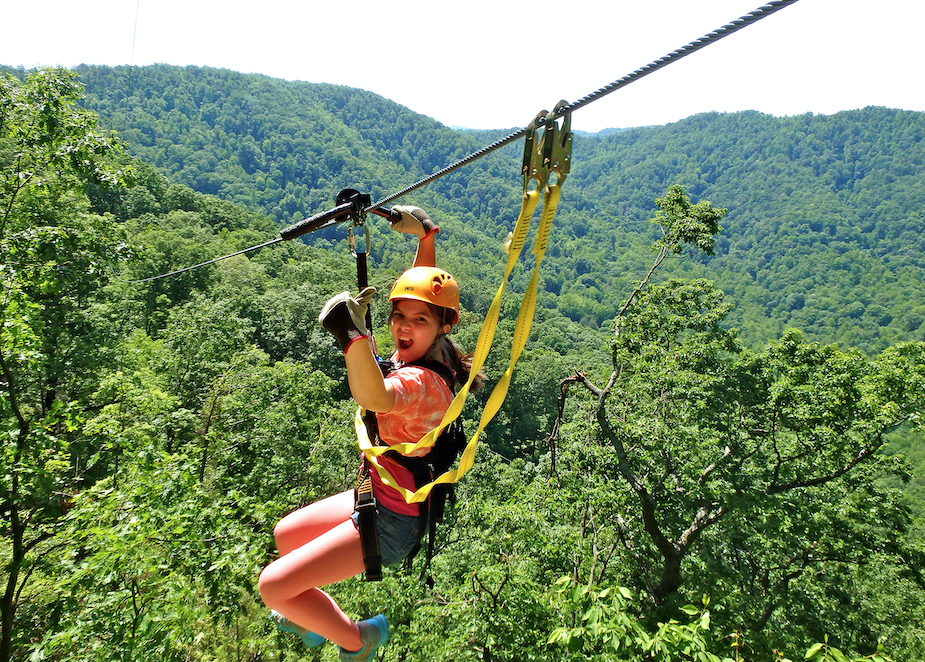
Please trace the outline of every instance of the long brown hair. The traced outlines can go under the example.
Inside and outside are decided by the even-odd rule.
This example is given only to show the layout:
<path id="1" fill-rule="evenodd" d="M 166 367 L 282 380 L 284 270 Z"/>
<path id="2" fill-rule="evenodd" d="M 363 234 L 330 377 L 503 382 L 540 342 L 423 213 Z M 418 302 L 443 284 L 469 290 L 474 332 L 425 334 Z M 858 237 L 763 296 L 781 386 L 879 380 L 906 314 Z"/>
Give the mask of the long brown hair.
<path id="1" fill-rule="evenodd" d="M 470 378 L 473 360 L 474 352 L 466 353 L 446 334 L 440 336 L 428 356 L 441 361 L 449 366 L 455 374 L 457 385 L 465 384 Z M 483 387 L 486 377 L 481 367 L 470 385 L 470 391 L 477 391 Z"/>

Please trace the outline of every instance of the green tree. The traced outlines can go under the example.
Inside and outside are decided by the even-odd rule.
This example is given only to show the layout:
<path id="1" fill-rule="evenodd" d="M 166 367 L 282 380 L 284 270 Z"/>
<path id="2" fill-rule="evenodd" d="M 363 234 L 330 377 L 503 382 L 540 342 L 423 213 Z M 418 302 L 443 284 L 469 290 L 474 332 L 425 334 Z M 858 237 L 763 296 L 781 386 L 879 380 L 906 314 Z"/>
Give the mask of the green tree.
<path id="1" fill-rule="evenodd" d="M 359 462 L 348 429 L 337 430 L 333 424 L 350 416 L 347 407 L 323 404 L 331 399 L 332 382 L 304 364 L 269 363 L 264 355 L 250 347 L 226 357 L 224 372 L 215 376 L 199 401 L 201 408 L 179 419 L 178 399 L 167 394 L 173 377 L 151 371 L 162 353 L 173 353 L 167 344 L 134 337 L 122 349 L 133 354 L 137 369 L 131 374 L 114 374 L 103 383 L 99 397 L 108 403 L 85 427 L 102 432 L 131 451 L 117 470 L 77 496 L 57 535 L 59 547 L 52 553 L 61 570 L 47 609 L 57 622 L 36 646 L 36 655 L 58 660 L 101 661 L 157 658 L 167 660 L 256 658 L 276 646 L 256 592 L 256 574 L 272 552 L 272 526 L 286 511 L 348 486 Z M 169 427 L 184 424 L 191 442 L 178 449 Z M 222 350 L 210 345 L 217 358 Z"/>
<path id="2" fill-rule="evenodd" d="M 925 399 L 925 342 L 894 347 L 873 359 L 807 341 L 799 332 L 791 331 L 757 355 L 738 345 L 735 331 L 722 327 L 729 306 L 707 280 L 673 280 L 652 284 L 653 269 L 636 287 L 613 326 L 612 371 L 602 387 L 579 371 L 564 382 L 564 387 L 579 383 L 592 395 L 593 441 L 613 455 L 594 472 L 596 480 L 610 482 L 619 495 L 612 525 L 631 560 L 625 575 L 651 596 L 658 614 L 669 613 L 685 595 L 721 586 L 733 621 L 759 632 L 772 621 L 776 611 L 786 612 L 775 625 L 794 620 L 787 612 L 794 586 L 807 580 L 808 573 L 864 563 L 873 555 L 887 554 L 896 561 L 914 551 L 902 542 L 910 520 L 896 493 L 878 488 L 874 479 L 881 475 L 905 475 L 900 461 L 880 455 L 886 433 L 905 423 L 920 425 Z M 661 259 L 690 241 L 707 250 L 716 226 L 707 222 L 688 235 L 687 207 L 666 207 L 662 198 L 664 240 L 655 245 Z"/>
<path id="3" fill-rule="evenodd" d="M 711 623 L 710 600 L 704 597 L 702 606 L 685 605 L 680 610 L 686 623 L 673 618 L 659 623 L 653 631 L 643 628 L 636 614 L 640 611 L 632 606 L 636 597 L 628 588 L 620 587 L 603 589 L 586 585 L 575 585 L 569 576 L 558 580 L 553 598 L 562 610 L 566 625 L 555 628 L 549 642 L 556 643 L 574 652 L 591 652 L 595 659 L 629 662 L 660 661 L 733 662 L 732 654 L 736 662 L 764 659 L 760 656 L 753 658 L 749 655 L 747 639 L 736 631 L 724 641 L 714 633 Z M 892 662 L 881 646 L 871 656 L 850 657 L 829 644 L 827 637 L 807 648 L 801 659 L 819 662 Z M 791 662 L 777 649 L 774 657 L 781 662 Z"/>
<path id="4" fill-rule="evenodd" d="M 0 661 L 11 660 L 18 602 L 40 559 L 40 550 L 50 539 L 87 469 L 88 452 L 78 434 L 84 414 L 85 397 L 93 390 L 102 355 L 98 350 L 110 343 L 104 331 L 90 322 L 92 294 L 106 282 L 115 264 L 125 256 L 125 246 L 112 219 L 90 214 L 85 185 L 109 186 L 118 184 L 123 173 L 112 164 L 116 143 L 96 129 L 94 116 L 75 105 L 81 91 L 75 75 L 62 70 L 42 70 L 32 74 L 22 83 L 8 75 L 0 77 L 0 331 L 0 418 L 3 426 L 0 510 L 4 557 Z"/>

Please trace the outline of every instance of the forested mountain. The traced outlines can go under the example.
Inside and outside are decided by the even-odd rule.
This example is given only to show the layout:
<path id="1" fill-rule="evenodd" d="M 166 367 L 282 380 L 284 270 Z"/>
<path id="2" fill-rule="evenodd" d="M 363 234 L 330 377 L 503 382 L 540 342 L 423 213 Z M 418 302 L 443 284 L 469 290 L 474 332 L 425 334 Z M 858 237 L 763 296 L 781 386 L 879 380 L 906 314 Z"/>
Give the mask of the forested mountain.
<path id="1" fill-rule="evenodd" d="M 729 209 L 714 255 L 679 267 L 686 274 L 712 278 L 737 304 L 729 318 L 755 346 L 777 336 L 787 326 L 799 327 L 812 338 L 876 352 L 898 341 L 925 337 L 925 211 L 925 114 L 870 107 L 829 116 L 772 117 L 753 112 L 699 115 L 668 126 L 641 128 L 597 138 L 576 137 L 573 164 L 546 265 L 545 290 L 557 296 L 544 302 L 572 319 L 597 326 L 614 317 L 621 293 L 647 262 L 647 247 L 656 236 L 647 221 L 653 214 L 653 200 L 672 184 L 682 184 L 694 199 L 706 199 Z M 128 143 L 129 150 L 179 183 L 257 209 L 286 224 L 325 209 L 341 188 L 358 188 L 379 200 L 510 132 L 456 132 L 374 94 L 344 87 L 284 81 L 214 69 L 157 66 L 137 68 L 79 67 L 87 93 L 85 104 Z M 408 197 L 447 216 L 445 250 L 482 265 L 474 274 L 496 271 L 479 257 L 509 231 L 518 210 L 520 141 Z M 581 115 L 577 111 L 572 124 L 580 129 Z"/>
<path id="2" fill-rule="evenodd" d="M 547 250 L 534 325 L 504 404 L 481 438 L 475 468 L 459 483 L 430 568 L 389 569 L 382 584 L 347 581 L 330 589 L 352 616 L 387 612 L 393 632 L 383 660 L 699 660 L 920 660 L 925 656 L 921 429 L 925 418 L 925 349 L 922 306 L 922 114 L 875 108 L 827 117 L 773 118 L 756 113 L 696 116 L 676 124 L 575 139 L 574 161 Z M 4 563 L 0 660 L 332 661 L 336 648 L 310 650 L 272 630 L 256 589 L 257 574 L 275 555 L 272 526 L 287 511 L 353 485 L 358 460 L 343 359 L 316 321 L 327 297 L 354 286 L 354 261 L 340 226 L 161 279 L 146 279 L 278 238 L 280 226 L 330 207 L 345 186 L 384 197 L 509 132 L 457 132 L 368 92 L 207 69 L 155 66 L 23 72 L 0 76 L 0 533 Z M 522 186 L 518 142 L 399 200 L 427 208 L 440 227 L 439 259 L 463 284 L 462 311 L 453 337 L 471 349 L 503 272 L 505 238 L 518 212 Z M 470 436 L 509 361 L 519 300 L 534 265 L 528 249 L 511 276 L 487 370 L 489 388 L 470 397 L 463 415 Z M 412 241 L 371 217 L 372 283 L 384 291 L 413 256 Z M 391 344 L 381 303 L 374 302 L 374 332 L 385 353 Z"/>
<path id="3" fill-rule="evenodd" d="M 743 308 L 742 317 L 734 317 L 745 334 L 770 319 L 774 334 L 790 324 L 819 339 L 876 350 L 902 339 L 923 338 L 923 258 L 925 246 L 923 218 L 925 150 L 924 114 L 873 108 L 827 116 L 803 116 L 777 119 L 754 112 L 700 115 L 669 126 L 624 133 L 599 141 L 589 141 L 590 153 L 584 156 L 586 166 L 575 178 L 616 217 L 643 204 L 668 183 L 682 183 L 694 199 L 707 198 L 730 209 L 717 243 L 715 257 L 704 260 L 704 274 L 714 278 Z"/>

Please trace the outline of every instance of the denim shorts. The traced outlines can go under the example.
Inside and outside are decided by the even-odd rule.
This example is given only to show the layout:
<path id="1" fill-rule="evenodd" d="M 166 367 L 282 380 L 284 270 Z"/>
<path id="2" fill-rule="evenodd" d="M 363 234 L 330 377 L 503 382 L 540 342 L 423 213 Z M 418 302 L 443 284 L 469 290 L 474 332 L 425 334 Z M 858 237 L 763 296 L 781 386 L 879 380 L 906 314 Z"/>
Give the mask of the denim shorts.
<path id="1" fill-rule="evenodd" d="M 382 506 L 378 506 L 376 512 L 377 531 L 379 539 L 380 554 L 382 558 L 382 565 L 387 566 L 395 564 L 406 558 L 420 540 L 419 530 L 421 526 L 420 517 L 397 513 Z M 358 529 L 358 514 L 355 510 L 350 518 Z"/>

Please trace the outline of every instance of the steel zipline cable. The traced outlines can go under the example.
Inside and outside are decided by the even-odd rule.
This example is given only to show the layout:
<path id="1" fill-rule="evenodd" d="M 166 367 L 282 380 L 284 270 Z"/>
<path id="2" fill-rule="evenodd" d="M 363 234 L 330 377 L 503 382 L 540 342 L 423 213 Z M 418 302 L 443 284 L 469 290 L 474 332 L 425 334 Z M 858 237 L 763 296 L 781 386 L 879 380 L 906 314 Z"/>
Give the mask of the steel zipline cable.
<path id="1" fill-rule="evenodd" d="M 577 110 L 601 98 L 675 62 L 780 10 L 793 4 L 799 0 L 773 0 L 768 3 L 737 19 L 599 89 L 575 102 L 562 107 L 547 119 L 552 121 Z M 174 275 L 281 242 L 341 222 L 354 208 L 348 202 L 317 214 L 283 230 L 279 238 L 192 266 L 144 279 L 128 281 L 132 283 L 142 283 Z M 528 128 L 523 128 L 504 137 L 397 192 L 363 208 L 362 212 L 371 212 L 388 217 L 390 212 L 383 210 L 384 206 L 395 200 L 477 160 L 490 153 L 526 135 Z M 537 124 L 542 125 L 546 122 L 538 116 Z"/>
<path id="2" fill-rule="evenodd" d="M 725 25 L 655 61 L 646 65 L 598 90 L 563 108 L 553 116 L 558 118 L 583 107 L 604 96 L 613 92 L 693 53 L 798 1 L 799 0 L 773 0 L 767 4 Z M 527 128 L 519 130 L 444 168 L 395 194 L 378 201 L 370 209 L 383 206 L 447 174 L 472 162 L 493 151 L 518 139 L 526 134 Z"/>

